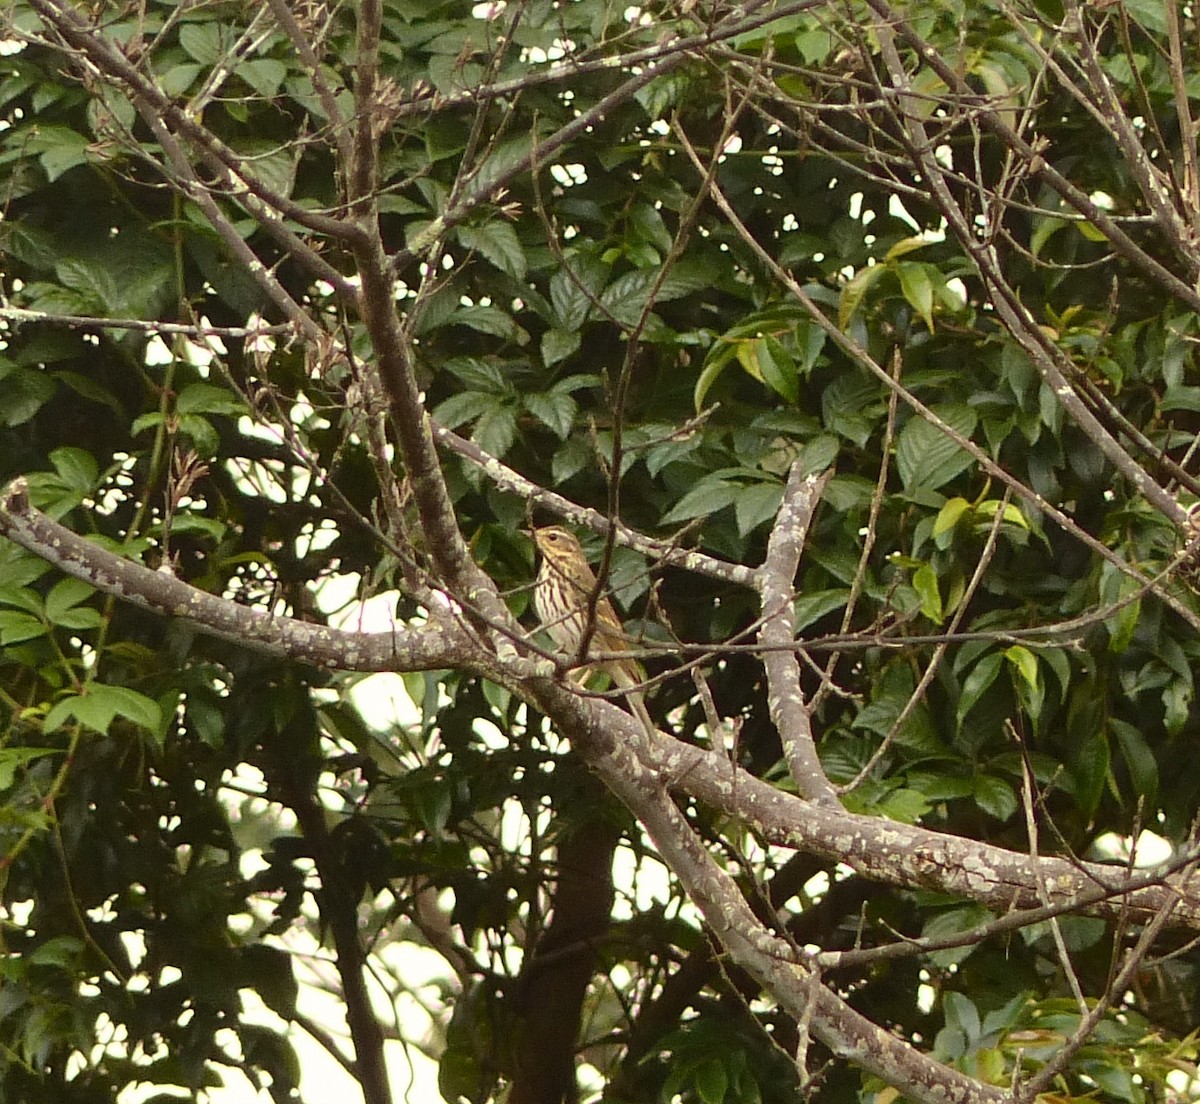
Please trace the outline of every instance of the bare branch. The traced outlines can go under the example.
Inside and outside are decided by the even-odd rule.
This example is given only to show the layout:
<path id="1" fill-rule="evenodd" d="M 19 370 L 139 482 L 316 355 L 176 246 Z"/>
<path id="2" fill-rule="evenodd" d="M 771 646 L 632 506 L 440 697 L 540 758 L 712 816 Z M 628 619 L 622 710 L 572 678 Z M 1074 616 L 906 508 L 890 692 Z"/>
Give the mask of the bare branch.
<path id="1" fill-rule="evenodd" d="M 430 670 L 461 662 L 478 653 L 467 634 L 448 617 L 437 618 L 417 628 L 397 628 L 389 632 L 367 634 L 344 631 L 276 615 L 209 594 L 187 584 L 164 571 L 155 571 L 123 558 L 79 536 L 31 507 L 25 479 L 16 479 L 0 495 L 0 533 L 65 572 L 123 600 L 166 617 L 184 619 L 199 631 L 276 656 L 297 659 L 328 669 L 372 671 Z"/>
<path id="2" fill-rule="evenodd" d="M 800 684 L 800 667 L 796 654 L 788 648 L 795 636 L 794 580 L 808 531 L 822 492 L 832 473 L 804 476 L 799 462 L 792 466 L 762 568 L 761 588 L 763 623 L 759 631 L 759 642 L 768 648 L 763 660 L 768 682 L 768 705 L 792 774 L 802 796 L 818 802 L 837 804 L 837 796 L 819 761 L 813 739 L 811 719 Z"/>

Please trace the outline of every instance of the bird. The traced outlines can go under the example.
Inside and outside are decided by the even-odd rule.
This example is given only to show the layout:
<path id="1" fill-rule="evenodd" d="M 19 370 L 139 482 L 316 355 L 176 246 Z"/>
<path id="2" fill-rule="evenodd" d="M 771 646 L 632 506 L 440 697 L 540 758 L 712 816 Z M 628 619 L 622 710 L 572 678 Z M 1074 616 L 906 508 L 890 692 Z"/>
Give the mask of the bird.
<path id="1" fill-rule="evenodd" d="M 533 592 L 533 602 L 538 619 L 564 656 L 577 660 L 588 623 L 589 609 L 592 614 L 592 629 L 588 642 L 588 653 L 610 654 L 629 651 L 629 643 L 619 619 L 609 599 L 601 594 L 593 601 L 598 585 L 578 538 L 563 526 L 547 526 L 532 530 L 532 537 L 542 559 Z M 631 709 L 648 732 L 653 733 L 656 728 L 646 708 L 641 690 L 645 674 L 633 658 L 609 658 L 595 661 L 594 667 L 605 672 L 615 685 L 627 691 L 625 697 Z"/>

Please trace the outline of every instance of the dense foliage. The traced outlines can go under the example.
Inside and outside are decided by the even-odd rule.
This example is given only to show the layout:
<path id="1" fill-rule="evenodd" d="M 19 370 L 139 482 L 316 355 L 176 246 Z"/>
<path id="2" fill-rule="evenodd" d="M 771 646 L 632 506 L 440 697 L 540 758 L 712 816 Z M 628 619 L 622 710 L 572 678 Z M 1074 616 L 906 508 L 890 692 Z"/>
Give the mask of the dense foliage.
<path id="1" fill-rule="evenodd" d="M 0 65 L 1 479 L 23 476 L 0 515 L 0 834 L 0 1100 L 101 1102 L 140 1082 L 174 1099 L 226 1082 L 297 1100 L 302 1031 L 337 1053 L 370 1104 L 391 1099 L 384 1041 L 400 1038 L 433 1056 L 446 1100 L 783 1101 L 1193 1098 L 1199 909 L 1189 888 L 1200 775 L 1193 777 L 1200 614 L 1189 563 L 1200 375 L 1200 192 L 1196 13 L 1133 0 L 1080 7 L 1076 0 L 674 2 L 625 9 L 596 0 L 469 3 L 5 0 Z M 553 678 L 531 614 L 531 523 L 576 522 L 645 662 L 658 739 L 637 739 L 602 686 Z M 87 551 L 62 558 L 23 523 L 45 515 L 148 572 L 122 581 Z M 367 597 L 391 618 L 390 645 L 307 647 L 299 634 L 331 622 L 353 631 Z M 1171 845 L 1169 867 L 1094 866 L 1148 828 Z M 378 671 L 401 674 L 414 715 L 386 719 Z M 314 1023 L 302 994 L 316 985 L 337 994 L 346 1022 Z M 177 581 L 226 603 L 180 599 Z"/>

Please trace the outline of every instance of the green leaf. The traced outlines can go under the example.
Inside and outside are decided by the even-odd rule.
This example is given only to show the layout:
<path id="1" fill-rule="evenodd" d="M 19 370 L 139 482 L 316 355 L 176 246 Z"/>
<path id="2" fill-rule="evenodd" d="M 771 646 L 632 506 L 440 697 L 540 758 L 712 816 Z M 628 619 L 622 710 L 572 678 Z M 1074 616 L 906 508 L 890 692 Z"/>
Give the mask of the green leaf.
<path id="1" fill-rule="evenodd" d="M 728 1088 L 728 1074 L 721 1059 L 713 1058 L 699 1064 L 694 1071 L 693 1076 L 697 1091 L 704 1104 L 723 1104 Z"/>
<path id="2" fill-rule="evenodd" d="M 61 447 L 50 452 L 50 459 L 63 484 L 71 490 L 84 494 L 91 492 L 95 487 L 99 479 L 99 471 L 95 458 L 89 453 L 81 449 L 70 447 Z"/>
<path id="3" fill-rule="evenodd" d="M 849 588 L 833 588 L 802 594 L 793 604 L 797 630 L 805 628 L 834 610 L 843 608 L 847 603 L 850 593 Z"/>
<path id="4" fill-rule="evenodd" d="M 745 536 L 759 525 L 775 516 L 782 498 L 783 488 L 781 484 L 763 484 L 746 486 L 735 500 L 735 514 L 739 535 Z"/>
<path id="5" fill-rule="evenodd" d="M 1159 774 L 1157 761 L 1144 733 L 1136 726 L 1116 718 L 1109 717 L 1108 724 L 1111 732 L 1116 738 L 1118 747 L 1128 770 L 1133 794 L 1144 798 L 1147 808 L 1153 808 L 1159 788 Z"/>
<path id="6" fill-rule="evenodd" d="M 936 269 L 917 262 L 902 262 L 895 266 L 904 297 L 917 313 L 930 331 L 934 331 L 933 306 L 935 285 L 930 273 L 937 273 Z"/>
<path id="7" fill-rule="evenodd" d="M 983 811 L 1001 821 L 1006 821 L 1015 814 L 1019 806 L 1018 800 L 1012 786 L 1004 780 L 991 776 L 983 776 L 975 780 L 974 793 L 976 802 Z"/>
<path id="8" fill-rule="evenodd" d="M 571 356 L 578 350 L 582 342 L 581 334 L 576 331 L 568 331 L 557 329 L 550 329 L 543 334 L 541 342 L 541 351 L 544 364 L 548 367 L 552 367 Z"/>
<path id="9" fill-rule="evenodd" d="M 511 171 L 528 158 L 535 149 L 537 138 L 536 132 L 530 131 L 523 135 L 500 142 L 491 149 L 486 159 L 469 179 L 464 190 L 463 202 L 468 204 L 475 203 L 489 195 L 496 184 Z"/>
<path id="10" fill-rule="evenodd" d="M 758 368 L 758 376 L 778 394 L 790 402 L 795 403 L 799 397 L 799 381 L 796 363 L 777 338 L 767 336 L 750 344 L 751 354 Z M 746 364 L 739 349 L 739 361 Z"/>
<path id="11" fill-rule="evenodd" d="M 721 349 L 718 356 L 710 354 L 698 378 L 693 391 L 693 402 L 695 411 L 699 413 L 703 408 L 708 392 L 724 370 L 737 354 L 737 346 L 718 347 L 714 346 Z"/>
<path id="12" fill-rule="evenodd" d="M 956 727 L 961 730 L 965 717 L 995 680 L 1005 660 L 1002 653 L 994 652 L 985 655 L 974 665 L 964 681 L 956 712 Z"/>
<path id="13" fill-rule="evenodd" d="M 239 397 L 225 389 L 206 383 L 191 383 L 181 391 L 176 400 L 176 410 L 180 415 L 193 414 L 208 414 L 239 415 L 246 413 L 246 407 Z"/>
<path id="14" fill-rule="evenodd" d="M 911 253 L 928 247 L 931 243 L 929 239 L 923 236 L 909 236 L 898 241 L 886 251 L 884 262 L 893 262 Z"/>
<path id="15" fill-rule="evenodd" d="M 518 327 L 512 317 L 504 311 L 494 306 L 481 304 L 473 304 L 460 307 L 449 313 L 443 321 L 442 325 L 461 325 L 481 333 L 513 340 L 522 344 L 528 340 L 528 335 Z"/>
<path id="16" fill-rule="evenodd" d="M 653 290 L 655 303 L 667 302 L 704 289 L 709 282 L 700 271 L 691 271 L 676 265 L 660 284 L 658 269 L 643 269 L 632 271 L 618 278 L 605 288 L 600 297 L 601 306 L 619 322 L 630 326 L 638 321 Z M 595 317 L 604 317 L 601 311 L 595 311 Z"/>
<path id="17" fill-rule="evenodd" d="M 1038 663 L 1032 652 L 1020 645 L 1013 645 L 1006 650 L 1004 656 L 1030 689 L 1036 689 L 1040 683 Z"/>
<path id="18" fill-rule="evenodd" d="M 527 269 L 527 258 L 514 229 L 508 222 L 493 220 L 480 227 L 460 227 L 456 232 L 459 239 L 466 248 L 477 251 L 494 266 L 515 279 L 524 279 Z"/>
<path id="19" fill-rule="evenodd" d="M 510 406 L 498 407 L 494 405 L 477 420 L 470 438 L 493 457 L 502 458 L 507 454 L 516 436 L 517 424 L 516 410 Z"/>
<path id="20" fill-rule="evenodd" d="M 184 95 L 190 90 L 200 75 L 204 71 L 201 65 L 190 62 L 176 65 L 171 67 L 159 77 L 162 89 L 168 96 L 177 97 Z"/>
<path id="21" fill-rule="evenodd" d="M 565 439 L 572 429 L 578 410 L 578 405 L 569 394 L 552 391 L 526 395 L 524 400 L 526 408 L 561 439 Z"/>
<path id="22" fill-rule="evenodd" d="M 49 635 L 42 620 L 25 613 L 0 609 L 0 644 L 11 645 Z"/>
<path id="23" fill-rule="evenodd" d="M 1101 597 L 1104 604 L 1125 603 L 1116 613 L 1105 619 L 1104 624 L 1110 638 L 1109 647 L 1112 654 L 1121 654 L 1129 647 L 1141 618 L 1142 599 L 1138 598 L 1129 600 L 1130 596 L 1140 588 L 1139 582 L 1115 571 L 1112 565 L 1106 563 L 1102 569 L 1102 584 Z"/>
<path id="24" fill-rule="evenodd" d="M 179 41 L 184 50 L 197 62 L 207 67 L 214 66 L 226 55 L 227 49 L 222 23 L 214 18 L 204 22 L 190 22 L 183 25 L 179 33 Z"/>
<path id="25" fill-rule="evenodd" d="M 55 704 L 45 718 L 44 727 L 51 730 L 58 728 L 71 716 L 88 727 L 105 734 L 114 718 L 119 715 L 144 728 L 155 732 L 160 728 L 162 717 L 160 708 L 155 701 L 126 687 L 92 683 L 79 695 L 68 695 Z"/>
<path id="26" fill-rule="evenodd" d="M 929 939 L 944 939 L 969 932 L 994 919 L 993 914 L 980 905 L 969 904 L 933 913 L 925 922 L 921 930 L 921 937 Z M 962 962 L 976 950 L 976 945 L 968 944 L 961 947 L 943 949 L 931 953 L 931 961 L 940 968 L 945 969 Z M 947 1023 L 954 1018 L 952 1010 L 947 1008 Z"/>
<path id="27" fill-rule="evenodd" d="M 649 204 L 643 203 L 636 205 L 631 212 L 630 221 L 637 234 L 660 254 L 666 254 L 672 247 L 673 239 L 659 210 Z"/>
<path id="28" fill-rule="evenodd" d="M 1096 731 L 1088 737 L 1077 747 L 1066 765 L 1074 783 L 1074 797 L 1080 811 L 1086 818 L 1094 815 L 1107 780 L 1110 762 L 1110 750 L 1105 731 Z"/>
<path id="29" fill-rule="evenodd" d="M 85 582 L 72 578 L 62 580 L 53 587 L 47 596 L 45 604 L 45 617 L 55 626 L 69 630 L 80 630 L 95 627 L 102 623 L 102 616 L 98 610 L 88 607 L 79 608 L 79 603 L 85 601 L 95 593 L 95 589 Z"/>
<path id="30" fill-rule="evenodd" d="M 438 421 L 449 429 L 454 429 L 468 422 L 487 414 L 502 404 L 503 400 L 494 394 L 474 391 L 463 391 L 451 396 L 434 409 L 433 414 Z"/>
<path id="31" fill-rule="evenodd" d="M 281 62 L 274 59 L 260 58 L 245 61 L 238 65 L 236 72 L 237 76 L 246 82 L 261 96 L 267 99 L 272 99 L 277 96 L 288 73 L 287 67 Z"/>
<path id="32" fill-rule="evenodd" d="M 716 476 L 707 476 L 683 496 L 661 519 L 663 524 L 671 524 L 714 513 L 734 503 L 743 490 L 742 486 Z"/>
<path id="33" fill-rule="evenodd" d="M 42 371 L 28 368 L 17 368 L 3 376 L 4 399 L 0 406 L 0 424 L 12 427 L 22 426 L 33 418 L 54 395 L 56 391 L 55 382 Z"/>
<path id="34" fill-rule="evenodd" d="M 82 941 L 70 936 L 59 936 L 49 940 L 35 949 L 28 958 L 30 965 L 61 967 L 73 966 L 78 960 L 83 948 Z"/>
<path id="35" fill-rule="evenodd" d="M 558 328 L 567 333 L 577 332 L 583 325 L 593 307 L 593 300 L 598 300 L 610 267 L 588 254 L 568 254 L 564 267 L 555 272 L 550 281 L 549 293 Z"/>
<path id="36" fill-rule="evenodd" d="M 555 452 L 551 462 L 551 474 L 555 485 L 565 483 L 593 462 L 592 452 L 586 443 L 578 437 L 570 437 Z"/>
<path id="37" fill-rule="evenodd" d="M 971 509 L 971 504 L 965 499 L 961 497 L 955 497 L 948 500 L 940 510 L 935 520 L 931 535 L 935 539 L 956 527 L 963 514 Z"/>
<path id="38" fill-rule="evenodd" d="M 916 490 L 937 490 L 971 465 L 972 457 L 941 430 L 920 417 L 913 416 L 902 428 L 897 436 L 896 451 L 897 467 L 906 492 L 911 493 Z M 977 415 L 971 407 L 959 404 L 946 404 L 930 408 L 942 421 L 965 438 L 969 438 L 977 425 Z"/>
<path id="39" fill-rule="evenodd" d="M 39 125 L 35 137 L 29 141 L 29 151 L 38 153 L 38 160 L 50 182 L 54 182 L 67 171 L 87 162 L 87 151 L 91 144 L 90 138 L 64 126 Z"/>
<path id="40" fill-rule="evenodd" d="M 805 444 L 800 456 L 801 473 L 806 476 L 828 470 L 834 465 L 840 450 L 840 443 L 837 437 L 831 434 L 821 434 Z"/>
<path id="41" fill-rule="evenodd" d="M 8 790 L 13 784 L 17 770 L 32 761 L 50 755 L 62 754 L 61 749 L 34 747 L 0 747 L 0 791 Z"/>
<path id="42" fill-rule="evenodd" d="M 920 608 L 923 615 L 936 624 L 941 624 L 944 617 L 944 611 L 936 574 L 930 565 L 924 564 L 912 575 L 912 584 L 920 600 Z"/>
<path id="43" fill-rule="evenodd" d="M 673 106 L 681 101 L 691 82 L 689 75 L 684 70 L 676 70 L 655 78 L 634 93 L 634 97 L 644 110 L 651 122 L 664 118 Z"/>
<path id="44" fill-rule="evenodd" d="M 851 322 L 861 303 L 870 289 L 887 270 L 884 266 L 874 265 L 861 269 L 843 288 L 840 295 L 838 310 L 838 324 L 840 329 L 849 330 Z"/>

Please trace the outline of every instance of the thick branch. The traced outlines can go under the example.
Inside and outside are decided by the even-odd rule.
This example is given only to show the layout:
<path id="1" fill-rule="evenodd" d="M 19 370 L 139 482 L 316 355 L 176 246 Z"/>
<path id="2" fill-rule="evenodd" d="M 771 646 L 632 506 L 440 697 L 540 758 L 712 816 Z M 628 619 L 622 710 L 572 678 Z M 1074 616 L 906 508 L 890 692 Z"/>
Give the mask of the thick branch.
<path id="1" fill-rule="evenodd" d="M 431 670 L 460 664 L 478 652 L 467 633 L 448 620 L 433 620 L 417 628 L 397 628 L 390 632 L 368 634 L 344 631 L 276 615 L 230 601 L 197 589 L 166 572 L 155 571 L 123 558 L 76 534 L 31 507 L 25 479 L 16 479 L 0 495 L 0 534 L 65 572 L 117 597 L 162 616 L 184 619 L 199 631 L 275 656 L 311 663 L 324 668 L 360 671 Z"/>
<path id="2" fill-rule="evenodd" d="M 792 467 L 763 563 L 761 588 L 763 623 L 758 637 L 765 650 L 763 662 L 768 682 L 768 706 L 793 777 L 802 797 L 837 805 L 837 796 L 822 768 L 813 741 L 811 720 L 801 687 L 799 659 L 791 647 L 795 639 L 794 580 L 807 533 L 823 489 L 832 473 L 804 477 L 797 461 Z"/>
<path id="3" fill-rule="evenodd" d="M 824 985 L 799 951 L 761 925 L 730 875 L 708 853 L 664 788 L 661 775 L 638 758 L 634 719 L 620 721 L 629 738 L 613 739 L 612 726 L 595 705 L 589 709 L 560 685 L 541 679 L 532 681 L 536 703 L 554 716 L 592 767 L 641 822 L 662 857 L 681 882 L 732 959 L 801 1023 L 810 1023 L 812 1032 L 835 1054 L 883 1078 L 915 1100 L 938 1104 L 1000 1104 L 1007 1095 L 932 1059 L 853 1010 L 844 1000 Z M 805 801 L 804 808 L 820 808 Z"/>
<path id="4" fill-rule="evenodd" d="M 1132 912 L 1136 920 L 1147 920 L 1170 903 L 1175 910 L 1172 919 L 1176 924 L 1200 930 L 1200 894 L 1170 882 L 1162 870 L 1129 875 L 1120 867 L 1045 856 L 1036 859 L 1049 896 L 1043 894 L 1028 854 L 895 821 L 858 815 L 809 802 L 783 792 L 740 769 L 732 780 L 729 759 L 720 753 L 700 750 L 658 733 L 648 747 L 648 764 L 672 791 L 686 794 L 735 817 L 771 842 L 847 864 L 863 876 L 885 884 L 935 890 L 978 902 L 998 911 L 1073 903 L 1084 912 L 1109 918 Z"/>
<path id="5" fill-rule="evenodd" d="M 517 1002 L 524 1021 L 515 1058 L 515 1070 L 509 1099 L 512 1104 L 533 1104 L 572 1099 L 576 1094 L 574 1056 L 583 1016 L 585 997 L 599 957 L 596 944 L 609 929 L 613 900 L 612 859 L 621 835 L 620 827 L 605 816 L 598 806 L 589 819 L 564 834 L 557 847 L 558 874 L 553 895 L 553 915 L 519 979 Z M 595 779 L 588 779 L 590 786 L 600 789 Z"/>

